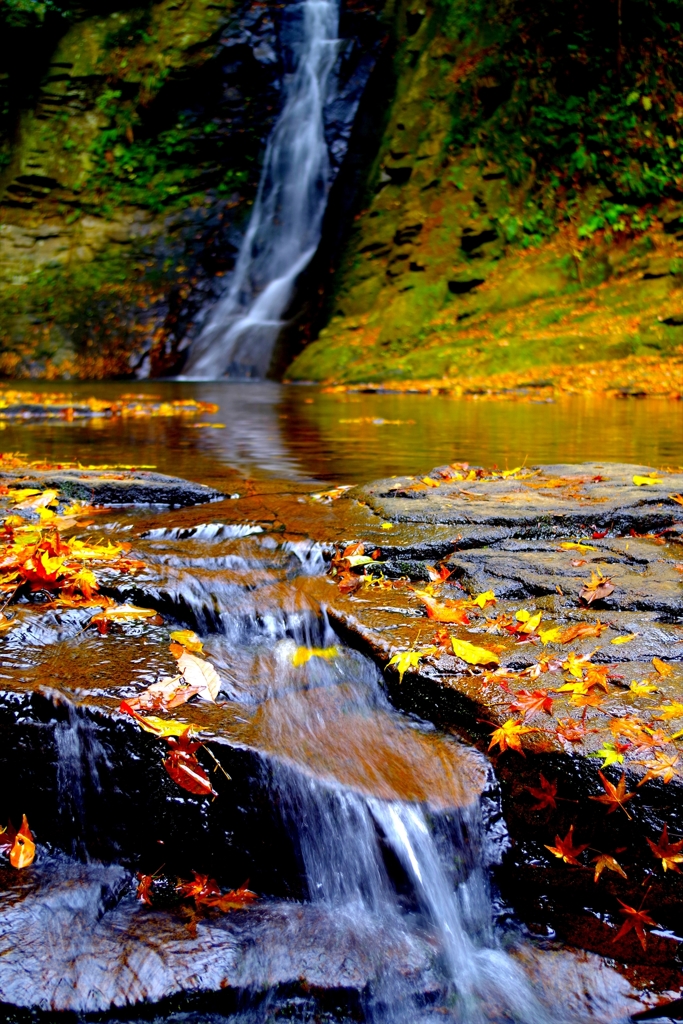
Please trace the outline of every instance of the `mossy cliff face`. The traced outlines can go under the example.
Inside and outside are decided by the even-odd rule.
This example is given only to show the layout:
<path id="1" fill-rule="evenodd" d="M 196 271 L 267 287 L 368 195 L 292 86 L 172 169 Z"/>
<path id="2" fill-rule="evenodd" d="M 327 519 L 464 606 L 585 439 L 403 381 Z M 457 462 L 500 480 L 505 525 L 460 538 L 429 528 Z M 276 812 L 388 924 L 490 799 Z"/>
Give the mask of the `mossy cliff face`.
<path id="1" fill-rule="evenodd" d="M 84 377 L 171 372 L 182 365 L 182 347 L 201 309 L 220 294 L 224 276 L 231 270 L 258 181 L 263 147 L 280 107 L 291 7 L 247 0 L 165 0 L 151 5 L 115 10 L 71 23 L 48 58 L 50 64 L 34 96 L 14 120 L 13 136 L 3 149 L 5 169 L 0 180 L 0 373 L 13 376 Z M 344 11 L 342 22 L 351 44 L 344 49 L 340 80 L 362 89 L 370 71 L 361 67 L 357 27 L 370 21 L 375 43 L 382 32 L 374 10 L 358 4 Z M 343 159 L 348 138 L 348 121 L 359 96 L 352 96 L 344 109 L 330 112 L 327 128 L 337 159 Z"/>
<path id="2" fill-rule="evenodd" d="M 435 7 L 408 7 L 398 28 L 403 37 L 396 56 L 398 86 L 364 203 L 336 271 L 325 327 L 287 371 L 291 378 L 356 382 L 445 376 L 463 378 L 548 365 L 671 353 L 683 344 L 683 171 L 680 120 L 683 115 L 683 77 L 680 58 L 683 4 L 624 1 L 620 26 L 616 6 L 561 2 L 455 3 Z"/>

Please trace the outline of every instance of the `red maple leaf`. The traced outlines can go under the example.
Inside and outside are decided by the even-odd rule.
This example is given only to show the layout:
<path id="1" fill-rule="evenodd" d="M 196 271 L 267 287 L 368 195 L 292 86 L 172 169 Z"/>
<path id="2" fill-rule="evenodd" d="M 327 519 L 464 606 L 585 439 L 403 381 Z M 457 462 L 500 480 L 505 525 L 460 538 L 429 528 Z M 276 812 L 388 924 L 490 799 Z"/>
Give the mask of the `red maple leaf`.
<path id="1" fill-rule="evenodd" d="M 535 715 L 543 712 L 548 713 L 552 713 L 552 708 L 553 698 L 549 696 L 547 690 L 539 690 L 529 691 L 523 688 L 515 696 L 515 701 L 510 706 L 510 711 L 518 711 L 522 713 L 525 718 L 531 718 Z"/>

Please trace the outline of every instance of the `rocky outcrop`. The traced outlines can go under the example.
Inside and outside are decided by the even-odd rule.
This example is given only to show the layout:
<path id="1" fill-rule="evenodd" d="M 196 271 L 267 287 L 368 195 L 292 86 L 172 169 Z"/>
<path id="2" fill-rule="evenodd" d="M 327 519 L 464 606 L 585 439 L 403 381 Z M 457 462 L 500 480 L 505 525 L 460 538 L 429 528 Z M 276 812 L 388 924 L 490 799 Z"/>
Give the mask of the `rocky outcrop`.
<path id="1" fill-rule="evenodd" d="M 282 80 L 291 59 L 291 7 L 187 0 L 180 4 L 164 1 L 141 8 L 117 10 L 75 22 L 57 44 L 34 106 L 22 113 L 0 187 L 0 278 L 2 285 L 0 372 L 14 376 L 102 376 L 165 373 L 182 363 L 180 351 L 200 313 L 220 295 L 224 277 L 232 268 L 246 217 L 258 183 L 261 154 L 280 104 Z M 386 31 L 374 9 L 350 4 L 341 13 L 343 42 L 336 69 L 339 89 L 326 112 L 326 128 L 335 174 L 344 162 L 355 114 Z"/>

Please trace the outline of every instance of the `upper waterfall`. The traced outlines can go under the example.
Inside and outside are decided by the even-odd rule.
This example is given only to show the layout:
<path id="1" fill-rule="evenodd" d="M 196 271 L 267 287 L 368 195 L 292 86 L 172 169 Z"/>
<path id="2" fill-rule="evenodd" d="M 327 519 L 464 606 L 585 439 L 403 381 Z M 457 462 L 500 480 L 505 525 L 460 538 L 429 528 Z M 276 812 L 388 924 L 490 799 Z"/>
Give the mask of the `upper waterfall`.
<path id="1" fill-rule="evenodd" d="M 296 279 L 309 262 L 318 246 L 329 187 L 330 163 L 324 130 L 323 113 L 338 48 L 338 0 L 305 0 L 299 6 L 303 34 L 293 73 L 285 83 L 284 106 L 268 141 L 258 191 L 228 291 L 210 311 L 201 332 L 192 345 L 183 375 L 196 379 L 214 379 L 224 376 L 263 376 L 267 371 L 282 322 L 282 317 L 292 296 Z"/>

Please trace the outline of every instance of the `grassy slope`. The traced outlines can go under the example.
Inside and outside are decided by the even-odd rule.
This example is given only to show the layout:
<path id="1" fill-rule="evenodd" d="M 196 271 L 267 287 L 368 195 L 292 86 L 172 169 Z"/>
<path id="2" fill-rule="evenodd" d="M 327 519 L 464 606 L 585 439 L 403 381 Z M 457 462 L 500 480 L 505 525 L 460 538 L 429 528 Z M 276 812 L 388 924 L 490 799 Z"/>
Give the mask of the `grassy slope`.
<path id="1" fill-rule="evenodd" d="M 661 67 L 643 71 L 645 56 L 635 53 L 631 69 L 623 67 L 583 95 L 581 117 L 573 127 L 561 119 L 575 117 L 573 96 L 556 92 L 544 112 L 546 128 L 536 126 L 543 81 L 520 96 L 520 58 L 510 42 L 514 19 L 496 35 L 496 26 L 464 31 L 435 10 L 398 51 L 399 85 L 364 208 L 358 217 L 338 271 L 329 324 L 293 363 L 287 375 L 296 379 L 363 381 L 448 378 L 480 380 L 497 373 L 525 374 L 538 367 L 642 356 L 669 357 L 683 342 L 683 265 L 678 138 L 679 97 L 675 80 L 661 83 Z M 556 86 L 561 68 L 550 57 L 544 66 Z M 503 100 L 490 115 L 490 93 L 502 92 Z M 505 68 L 516 67 L 518 79 L 504 83 Z M 601 137 L 591 138 L 589 124 L 599 121 Z"/>

